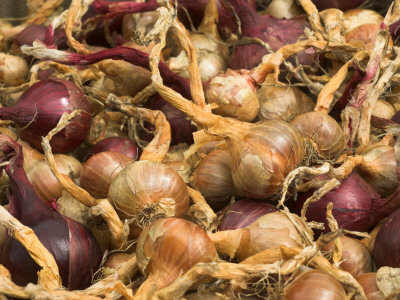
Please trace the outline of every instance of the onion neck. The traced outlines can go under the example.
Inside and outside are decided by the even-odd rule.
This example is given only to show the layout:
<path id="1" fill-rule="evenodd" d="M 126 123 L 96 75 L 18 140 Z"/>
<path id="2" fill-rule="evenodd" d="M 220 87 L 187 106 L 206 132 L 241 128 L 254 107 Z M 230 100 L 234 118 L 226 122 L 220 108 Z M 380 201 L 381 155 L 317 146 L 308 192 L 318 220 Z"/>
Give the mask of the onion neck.
<path id="1" fill-rule="evenodd" d="M 1 107 L 0 110 L 0 119 L 3 120 L 9 120 L 13 121 L 22 127 L 27 125 L 34 120 L 34 116 L 31 115 L 32 109 L 30 109 L 30 108 L 22 105 L 18 105 L 18 104 L 11 107 Z"/>

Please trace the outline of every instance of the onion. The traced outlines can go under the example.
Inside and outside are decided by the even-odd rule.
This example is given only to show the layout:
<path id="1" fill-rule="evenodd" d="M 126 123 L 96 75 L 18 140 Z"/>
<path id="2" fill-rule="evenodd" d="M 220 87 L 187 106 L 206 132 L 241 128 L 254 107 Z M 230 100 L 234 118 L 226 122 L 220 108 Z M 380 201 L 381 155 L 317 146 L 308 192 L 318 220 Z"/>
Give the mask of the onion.
<path id="1" fill-rule="evenodd" d="M 374 264 L 371 256 L 368 250 L 359 240 L 345 236 L 339 238 L 342 245 L 342 254 L 340 258 L 340 266 L 344 271 L 349 272 L 354 278 L 362 274 L 374 271 Z M 333 251 L 335 248 L 335 243 L 336 242 L 332 241 L 326 245 L 320 250 L 327 251 Z"/>
<path id="2" fill-rule="evenodd" d="M 25 59 L 21 57 L 13 55 L 0 52 L 0 82 L 10 86 L 16 86 L 21 84 L 25 82 L 28 74 L 28 65 Z"/>
<path id="3" fill-rule="evenodd" d="M 264 14 L 270 15 L 272 17 L 281 19 L 283 18 L 287 19 L 292 18 L 299 15 L 303 13 L 301 7 L 297 4 L 295 0 L 272 0 L 269 4 L 268 6 L 263 13 Z"/>
<path id="4" fill-rule="evenodd" d="M 277 211 L 275 207 L 271 204 L 267 202 L 259 201 L 251 199 L 243 199 L 236 201 L 233 205 L 229 205 L 222 210 L 223 217 L 218 228 L 219 231 L 230 230 L 241 228 L 243 228 L 251 224 L 261 217 L 269 213 Z"/>
<path id="5" fill-rule="evenodd" d="M 313 0 L 311 1 L 315 4 L 319 11 L 324 10 L 330 8 L 337 8 L 343 11 L 359 7 L 359 6 L 365 2 L 367 1 L 365 0 L 355 0 L 351 1 L 345 0 Z"/>
<path id="6" fill-rule="evenodd" d="M 27 45 L 32 46 L 33 42 L 36 40 L 38 40 L 43 42 L 46 34 L 47 28 L 46 26 L 42 25 L 38 25 L 32 24 L 34 25 L 30 25 L 25 28 L 19 33 L 17 37 L 16 42 L 19 47 L 23 45 Z"/>
<path id="7" fill-rule="evenodd" d="M 380 291 L 378 286 L 377 283 L 377 274 L 375 273 L 366 273 L 360 275 L 356 277 L 356 279 L 362 287 L 367 298 L 367 300 L 384 300 L 385 298 L 384 294 Z"/>
<path id="8" fill-rule="evenodd" d="M 245 228 L 241 228 L 232 230 L 219 231 L 209 235 L 217 249 L 218 253 L 228 254 L 231 258 L 236 257 L 241 261 L 263 250 L 278 247 L 282 245 L 289 247 L 302 247 L 303 241 L 301 236 L 296 228 L 284 212 L 272 212 L 264 215 Z M 295 215 L 292 215 L 297 224 L 312 238 L 312 231 L 306 225 L 302 219 Z"/>
<path id="9" fill-rule="evenodd" d="M 157 221 L 144 229 L 138 239 L 136 255 L 140 271 L 147 277 L 146 281 L 141 285 L 135 296 L 138 299 L 147 299 L 151 297 L 151 293 L 169 285 L 175 281 L 179 276 L 183 274 L 195 265 L 201 263 L 213 262 L 218 260 L 218 256 L 215 248 L 205 231 L 198 226 L 186 220 L 174 218 L 165 218 Z"/>
<path id="10" fill-rule="evenodd" d="M 303 299 L 312 300 L 341 300 L 347 298 L 346 293 L 342 285 L 333 277 L 327 273 L 323 271 L 319 270 L 312 270 L 304 272 L 300 275 L 284 289 L 282 299 L 287 300 L 305 300 Z"/>
<path id="11" fill-rule="evenodd" d="M 319 200 L 309 205 L 306 214 L 307 220 L 312 221 L 321 222 L 325 224 L 325 233 L 328 229 L 326 218 L 327 205 L 331 202 L 333 203 L 333 217 L 337 220 L 339 228 L 358 231 L 367 231 L 372 228 L 375 224 L 387 216 L 392 210 L 398 206 L 399 201 L 394 193 L 389 199 L 382 199 L 376 190 L 372 187 L 359 175 L 353 171 L 349 176 L 341 181 L 341 185 L 336 189 L 328 192 Z M 313 191 L 311 190 L 305 193 L 299 193 L 298 200 L 296 203 L 295 212 L 299 214 L 305 201 L 312 195 Z M 318 176 L 313 180 L 326 180 L 327 176 Z"/>
<path id="12" fill-rule="evenodd" d="M 356 27 L 349 31 L 345 36 L 346 42 L 356 47 L 363 48 L 370 51 L 374 48 L 375 42 L 376 37 L 379 29 L 380 29 L 380 24 L 364 24 Z M 390 36 L 388 45 L 393 47 L 393 41 Z"/>
<path id="13" fill-rule="evenodd" d="M 62 194 L 62 189 L 58 181 L 51 171 L 46 160 L 44 159 L 38 161 L 31 166 L 26 172 L 29 180 L 36 192 L 43 201 L 49 201 L 52 199 L 58 199 Z M 78 160 L 71 156 L 62 154 L 56 154 L 54 156 L 56 163 L 57 168 L 61 173 L 71 177 L 71 179 L 75 180 L 80 177 L 82 166 Z"/>
<path id="14" fill-rule="evenodd" d="M 156 21 L 157 21 L 158 15 L 156 11 L 152 11 L 150 12 L 139 13 L 133 14 L 126 14 L 123 18 L 122 29 L 122 33 L 124 38 L 129 41 L 132 37 L 133 32 L 138 31 L 143 35 L 145 35 L 153 28 Z"/>
<path id="15" fill-rule="evenodd" d="M 138 227 L 143 228 L 153 222 L 163 217 L 182 217 L 186 215 L 189 205 L 189 197 L 186 185 L 181 176 L 172 168 L 160 163 L 146 160 L 133 163 L 125 167 L 113 180 L 109 189 L 108 198 L 115 208 L 121 218 L 135 218 L 133 223 L 131 223 L 131 227 Z"/>
<path id="16" fill-rule="evenodd" d="M 132 162 L 131 158 L 123 154 L 116 152 L 104 151 L 96 154 L 91 157 L 84 163 L 80 177 L 80 186 L 91 194 L 95 198 L 99 199 L 106 198 L 108 193 L 109 188 L 112 181 L 122 169 Z"/>
<path id="17" fill-rule="evenodd" d="M 394 115 L 396 112 L 396 110 L 393 105 L 386 101 L 381 99 L 378 99 L 375 103 L 375 104 L 372 111 L 372 116 L 375 116 L 381 118 L 387 119 L 391 119 Z"/>
<path id="18" fill-rule="evenodd" d="M 80 115 L 76 117 L 60 132 L 53 137 L 50 143 L 53 151 L 59 153 L 66 153 L 70 152 L 79 146 L 84 140 L 90 129 L 91 115 L 91 111 L 89 103 L 82 90 L 73 83 L 63 79 L 53 79 L 36 83 L 23 93 L 17 104 L 11 107 L 4 107 L 0 108 L 0 119 L 13 121 L 23 128 L 20 133 L 22 138 L 28 142 L 37 149 L 42 150 L 41 141 L 41 137 L 47 135 L 49 131 L 56 127 L 63 113 L 70 113 L 74 110 L 79 109 L 83 111 Z"/>
<path id="19" fill-rule="evenodd" d="M 97 242 L 90 232 L 81 224 L 59 214 L 44 203 L 36 193 L 30 184 L 22 167 L 23 159 L 21 147 L 2 134 L 0 150 L 5 154 L 1 157 L 1 161 L 10 160 L 10 164 L 4 169 L 10 178 L 10 184 L 12 191 L 10 198 L 10 212 L 19 219 L 21 223 L 33 229 L 38 238 L 54 257 L 57 263 L 64 286 L 70 289 L 85 289 L 91 282 L 92 274 L 98 269 L 101 259 L 101 253 Z M 23 285 L 37 282 L 37 273 L 40 268 L 34 261 L 23 246 L 17 241 L 9 237 L 1 251 L 0 262 L 11 272 L 13 280 L 16 284 Z"/>
<path id="20" fill-rule="evenodd" d="M 351 9 L 344 12 L 343 16 L 342 27 L 343 33 L 344 35 L 354 28 L 364 24 L 380 24 L 383 22 L 383 18 L 380 14 L 373 10 L 365 9 Z"/>
<path id="21" fill-rule="evenodd" d="M 89 150 L 87 154 L 87 159 L 94 155 L 98 153 L 106 151 L 117 152 L 125 155 L 129 157 L 134 160 L 138 160 L 142 151 L 140 147 L 138 146 L 136 142 L 128 138 L 122 137 L 107 137 L 98 142 L 92 146 Z"/>

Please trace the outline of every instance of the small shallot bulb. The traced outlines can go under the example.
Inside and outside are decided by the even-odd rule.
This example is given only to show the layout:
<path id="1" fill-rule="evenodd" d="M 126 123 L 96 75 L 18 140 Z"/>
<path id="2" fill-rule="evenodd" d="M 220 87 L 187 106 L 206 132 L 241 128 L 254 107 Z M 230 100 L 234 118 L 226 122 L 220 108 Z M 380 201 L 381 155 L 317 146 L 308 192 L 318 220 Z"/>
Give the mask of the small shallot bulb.
<path id="1" fill-rule="evenodd" d="M 362 154 L 364 158 L 363 162 L 357 167 L 357 172 L 372 186 L 377 190 L 382 197 L 388 197 L 395 191 L 399 184 L 399 179 L 397 173 L 398 166 L 397 163 L 394 149 L 392 146 L 384 145 L 373 145 L 365 150 Z"/>
<path id="2" fill-rule="evenodd" d="M 16 86 L 26 81 L 28 73 L 28 65 L 25 59 L 21 57 L 7 54 L 0 52 L 0 82 L 4 83 L 9 86 Z"/>
<path id="3" fill-rule="evenodd" d="M 344 11 L 342 25 L 341 23 L 343 33 L 346 34 L 351 30 L 361 25 L 366 24 L 376 24 L 378 25 L 383 22 L 383 16 L 381 15 L 377 12 L 373 10 L 365 9 L 351 9 L 351 10 Z"/>
<path id="4" fill-rule="evenodd" d="M 356 47 L 362 48 L 370 51 L 374 48 L 376 36 L 380 27 L 380 24 L 364 24 L 354 28 L 348 32 L 345 36 L 346 42 Z M 389 46 L 393 46 L 393 41 L 390 36 L 389 41 Z"/>
<path id="5" fill-rule="evenodd" d="M 253 78 L 249 75 L 249 71 L 245 70 L 236 71 L 232 70 L 227 70 L 226 72 L 211 79 L 207 84 L 205 95 L 208 103 L 216 103 L 219 107 L 213 110 L 218 114 L 222 116 L 235 118 L 242 121 L 251 122 L 256 117 L 259 110 L 259 100 L 257 95 L 256 86 Z"/>
<path id="6" fill-rule="evenodd" d="M 362 287 L 366 296 L 367 300 L 384 300 L 385 298 L 384 294 L 380 291 L 378 286 L 377 283 L 377 273 L 371 273 L 365 273 L 360 275 L 356 277 L 356 279 Z"/>
<path id="7" fill-rule="evenodd" d="M 295 0 L 272 0 L 264 12 L 266 14 L 275 18 L 276 18 L 283 19 L 281 18 L 289 19 L 299 15 L 303 13 L 302 9 L 298 5 Z"/>
<path id="8" fill-rule="evenodd" d="M 339 238 L 342 245 L 342 255 L 340 259 L 340 266 L 344 271 L 348 272 L 355 277 L 364 273 L 372 272 L 374 269 L 374 264 L 371 256 L 368 250 L 359 240 L 345 236 Z M 334 250 L 334 240 L 323 247 L 322 250 L 325 251 Z"/>
<path id="9" fill-rule="evenodd" d="M 315 106 L 313 100 L 299 89 L 295 87 L 279 87 L 270 85 L 269 77 L 258 90 L 258 97 L 260 101 L 260 106 L 258 114 L 259 119 L 264 120 L 277 120 L 290 121 L 296 116 L 313 110 Z"/>
<path id="10" fill-rule="evenodd" d="M 150 290 L 158 290 L 171 284 L 180 276 L 198 263 L 208 263 L 217 261 L 219 259 L 216 249 L 204 230 L 197 225 L 186 220 L 175 218 L 164 218 L 157 221 L 145 228 L 139 237 L 137 244 L 137 260 L 139 268 L 143 274 L 147 277 L 146 281 L 142 284 L 135 296 L 141 299 L 138 295 L 149 297 Z"/>
<path id="11" fill-rule="evenodd" d="M 313 111 L 297 116 L 291 123 L 297 130 L 305 136 L 312 139 L 316 144 L 318 148 L 318 153 L 325 158 L 334 158 L 345 148 L 345 140 L 343 131 L 337 121 L 327 114 L 319 111 Z"/>
<path id="12" fill-rule="evenodd" d="M 378 99 L 375 104 L 372 111 L 372 115 L 378 117 L 386 119 L 391 119 L 396 112 L 396 110 L 392 104 L 384 100 L 380 99 Z"/>
<path id="13" fill-rule="evenodd" d="M 142 35 L 146 35 L 153 27 L 158 17 L 158 13 L 155 11 L 151 11 L 149 12 L 140 13 L 132 14 L 126 14 L 123 19 L 122 24 L 122 33 L 123 37 L 127 40 L 131 40 L 134 32 L 139 31 Z"/>
<path id="14" fill-rule="evenodd" d="M 131 258 L 132 254 L 124 253 L 114 253 L 116 254 L 111 254 L 106 260 L 103 266 L 103 276 L 108 276 L 106 275 L 112 274 L 124 263 Z"/>
<path id="15" fill-rule="evenodd" d="M 327 273 L 323 271 L 319 270 L 310 270 L 300 275 L 291 283 L 284 289 L 282 299 L 285 300 L 340 300 L 347 299 L 346 293 L 344 289 L 340 283 L 333 277 Z"/>
<path id="16" fill-rule="evenodd" d="M 125 218 L 134 218 L 134 222 L 130 225 L 143 228 L 157 220 L 164 217 L 181 217 L 185 216 L 188 210 L 189 202 L 189 194 L 185 183 L 181 176 L 171 167 L 161 163 L 146 160 L 130 164 L 121 171 L 114 179 L 111 184 L 108 195 L 108 199 L 114 206 L 120 217 Z"/>
<path id="17" fill-rule="evenodd" d="M 46 160 L 44 159 L 35 162 L 27 171 L 27 176 L 34 189 L 43 201 L 48 201 L 53 198 L 56 199 L 60 198 L 62 195 L 62 189 L 57 179 L 53 174 Z M 67 175 L 71 177 L 71 179 L 76 180 L 80 175 L 82 167 L 81 163 L 76 159 L 69 155 L 59 154 L 55 154 L 54 157 L 56 162 L 56 166 L 59 171 L 63 174 Z"/>
<path id="18" fill-rule="evenodd" d="M 230 154 L 227 150 L 217 149 L 212 151 L 203 158 L 193 174 L 193 184 L 194 188 L 201 192 L 209 204 L 213 207 L 219 208 L 226 204 L 226 201 L 235 194 L 235 189 L 232 177 L 231 160 Z"/>
<path id="19" fill-rule="evenodd" d="M 93 197 L 98 199 L 107 197 L 108 191 L 112 180 L 117 176 L 120 171 L 133 161 L 131 158 L 123 154 L 116 152 L 104 151 L 106 152 L 100 152 L 94 155 L 85 162 L 82 168 L 80 179 L 80 186 L 91 194 Z"/>

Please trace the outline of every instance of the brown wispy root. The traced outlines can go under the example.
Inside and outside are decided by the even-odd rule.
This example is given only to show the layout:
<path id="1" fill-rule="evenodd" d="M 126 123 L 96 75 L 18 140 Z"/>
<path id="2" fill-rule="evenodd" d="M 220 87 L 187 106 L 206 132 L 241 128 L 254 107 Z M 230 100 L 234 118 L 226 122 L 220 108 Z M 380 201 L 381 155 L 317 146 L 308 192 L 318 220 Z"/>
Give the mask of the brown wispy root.
<path id="1" fill-rule="evenodd" d="M 15 218 L 2 206 L 0 206 L 0 224 L 10 230 L 12 237 L 19 241 L 27 250 L 32 259 L 42 268 L 38 273 L 38 284 L 46 288 L 51 289 L 60 288 L 62 285 L 58 267 L 53 256 L 43 245 L 37 237 L 32 229 L 23 225 Z"/>
<path id="2" fill-rule="evenodd" d="M 52 172 L 59 182 L 63 189 L 67 191 L 77 200 L 89 207 L 91 207 L 91 213 L 95 215 L 101 215 L 107 223 L 113 238 L 113 246 L 116 248 L 121 248 L 126 244 L 129 231 L 128 223 L 122 223 L 113 207 L 107 199 L 98 200 L 94 198 L 85 190 L 76 185 L 70 178 L 68 175 L 61 174 L 57 169 L 54 157 L 51 150 L 50 143 L 51 138 L 65 127 L 71 119 L 82 113 L 78 110 L 74 110 L 71 114 L 64 113 L 57 126 L 53 130 L 49 132 L 47 136 L 42 138 L 42 147 L 43 147 L 46 159 Z"/>
<path id="3" fill-rule="evenodd" d="M 189 187 L 188 188 L 189 195 L 192 200 L 195 203 L 189 207 L 188 215 L 192 217 L 198 225 L 204 229 L 205 231 L 209 233 L 217 229 L 218 223 L 217 216 L 214 212 L 210 207 L 200 192 Z"/>
<path id="4" fill-rule="evenodd" d="M 70 291 L 46 287 L 41 285 L 29 284 L 25 287 L 18 286 L 12 282 L 11 277 L 7 269 L 0 265 L 0 293 L 8 296 L 25 299 L 70 299 L 97 300 L 104 299 L 104 295 L 109 299 L 118 299 L 123 296 L 127 299 L 133 299 L 133 293 L 131 289 L 126 287 L 130 280 L 139 270 L 137 264 L 136 257 L 133 253 L 130 258 L 116 270 L 116 272 L 97 282 L 85 290 Z"/>
<path id="5" fill-rule="evenodd" d="M 13 38 L 17 35 L 24 29 L 28 26 L 34 24 L 39 25 L 44 23 L 62 4 L 63 0 L 46 0 L 36 11 L 36 12 L 21 24 L 10 29 L 2 31 L 2 35 L 0 39 L 3 38 L 8 39 Z"/>
<path id="6" fill-rule="evenodd" d="M 149 160 L 158 162 L 162 162 L 168 152 L 171 140 L 171 132 L 170 125 L 164 114 L 160 111 L 154 111 L 149 109 L 136 107 L 129 105 L 125 104 L 120 100 L 115 95 L 109 94 L 105 102 L 108 107 L 118 110 L 128 116 L 137 119 L 143 118 L 146 121 L 155 126 L 155 134 L 153 140 L 144 148 L 140 158 L 140 160 Z"/>

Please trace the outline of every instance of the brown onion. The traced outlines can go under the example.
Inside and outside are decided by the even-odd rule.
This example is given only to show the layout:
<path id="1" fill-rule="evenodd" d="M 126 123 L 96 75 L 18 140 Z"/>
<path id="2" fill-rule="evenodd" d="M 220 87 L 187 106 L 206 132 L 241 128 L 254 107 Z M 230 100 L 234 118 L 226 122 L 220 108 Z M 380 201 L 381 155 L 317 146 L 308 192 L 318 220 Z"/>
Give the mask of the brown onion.
<path id="1" fill-rule="evenodd" d="M 354 46 L 359 48 L 363 48 L 370 51 L 374 48 L 376 36 L 380 27 L 380 24 L 364 24 L 356 27 L 349 31 L 345 36 L 346 42 Z M 389 41 L 389 46 L 393 46 L 393 41 L 390 36 Z"/>
<path id="2" fill-rule="evenodd" d="M 167 217 L 181 217 L 185 216 L 188 210 L 189 202 L 189 197 L 186 185 L 181 176 L 172 168 L 161 163 L 150 161 L 140 161 L 131 164 L 124 168 L 113 180 L 109 189 L 108 198 L 115 208 L 120 217 L 125 218 L 136 218 L 131 226 L 138 226 L 143 228 L 153 222 L 160 218 Z"/>
<path id="3" fill-rule="evenodd" d="M 284 289 L 282 299 L 285 300 L 340 300 L 347 299 L 346 293 L 342 285 L 333 277 L 327 273 L 323 271 L 319 270 L 310 270 L 300 275 L 291 283 Z"/>
<path id="4" fill-rule="evenodd" d="M 370 272 L 372 273 L 365 273 L 360 275 L 356 277 L 356 279 L 362 287 L 366 296 L 367 300 L 384 300 L 385 298 L 384 294 L 380 291 L 378 286 L 377 283 L 377 275 L 378 274 Z"/>
<path id="5" fill-rule="evenodd" d="M 28 73 L 28 65 L 25 59 L 21 57 L 13 55 L 0 52 L 0 82 L 1 82 L 9 86 L 16 86 L 26 81 Z"/>
<path id="6" fill-rule="evenodd" d="M 377 12 L 373 10 L 367 9 L 351 9 L 346 11 L 345 11 L 343 15 L 342 27 L 343 33 L 344 35 L 356 27 L 357 27 L 364 24 L 381 24 L 383 21 L 383 17 Z"/>
<path id="7" fill-rule="evenodd" d="M 375 103 L 375 104 L 372 111 L 372 115 L 377 117 L 387 119 L 391 119 L 396 112 L 396 110 L 393 105 L 386 101 L 381 99 L 378 99 Z"/>
<path id="8" fill-rule="evenodd" d="M 230 153 L 226 150 L 220 149 L 216 149 L 207 154 L 201 161 L 193 173 L 193 186 L 196 190 L 200 191 L 212 208 L 213 207 L 219 208 L 226 204 L 226 201 L 235 194 L 235 189 L 232 177 L 231 160 Z"/>
<path id="9" fill-rule="evenodd" d="M 337 121 L 324 112 L 314 111 L 312 112 L 305 113 L 296 117 L 291 123 L 297 130 L 305 136 L 312 139 L 316 144 L 318 148 L 318 153 L 325 158 L 331 159 L 337 156 L 345 147 L 345 142 L 344 133 Z"/>
<path id="10" fill-rule="evenodd" d="M 342 245 L 342 255 L 340 259 L 340 266 L 344 271 L 349 272 L 354 278 L 362 274 L 374 271 L 374 264 L 371 256 L 368 250 L 359 240 L 345 236 L 339 238 Z M 334 240 L 323 247 L 322 250 L 326 251 L 333 250 L 335 247 Z"/>
<path id="11" fill-rule="evenodd" d="M 116 152 L 104 151 L 106 152 L 100 152 L 94 155 L 86 161 L 82 167 L 82 171 L 80 175 L 80 186 L 91 194 L 95 198 L 99 199 L 107 197 L 108 191 L 112 180 L 117 176 L 120 171 L 133 161 L 131 158 L 123 154 Z"/>
<path id="12" fill-rule="evenodd" d="M 288 19 L 302 14 L 303 12 L 302 10 L 296 2 L 295 0 L 272 0 L 269 4 L 268 6 L 262 14 L 266 14 L 275 18 L 283 19 L 282 18 Z"/>
<path id="13" fill-rule="evenodd" d="M 147 299 L 151 297 L 150 293 L 167 286 L 174 282 L 177 278 L 198 263 L 204 263 L 218 261 L 217 251 L 205 231 L 198 226 L 186 220 L 174 218 L 163 218 L 145 228 L 139 237 L 137 245 L 137 260 L 140 270 L 148 278 L 140 287 L 136 295 L 137 299 Z"/>
<path id="14" fill-rule="evenodd" d="M 399 179 L 397 173 L 398 165 L 396 160 L 394 148 L 392 146 L 384 145 L 372 145 L 362 152 L 364 159 L 361 164 L 357 168 L 357 172 L 372 186 L 377 190 L 382 197 L 388 197 L 395 191 L 399 184 Z"/>
<path id="15" fill-rule="evenodd" d="M 30 182 L 33 186 L 36 192 L 40 197 L 44 201 L 48 201 L 52 199 L 58 199 L 62 194 L 62 189 L 58 181 L 52 172 L 46 160 L 44 159 L 38 161 L 31 166 L 27 171 L 27 176 Z M 54 156 L 56 163 L 56 167 L 61 173 L 71 177 L 71 179 L 75 180 L 80 177 L 82 166 L 78 160 L 71 156 L 62 154 L 56 154 Z"/>

